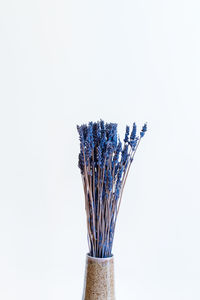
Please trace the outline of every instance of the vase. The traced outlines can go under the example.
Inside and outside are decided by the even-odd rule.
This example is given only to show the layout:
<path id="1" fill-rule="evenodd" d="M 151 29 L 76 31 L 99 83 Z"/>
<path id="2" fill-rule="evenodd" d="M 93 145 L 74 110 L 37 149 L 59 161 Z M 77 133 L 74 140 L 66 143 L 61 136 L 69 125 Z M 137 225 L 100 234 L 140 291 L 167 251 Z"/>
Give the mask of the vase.
<path id="1" fill-rule="evenodd" d="M 114 258 L 113 256 L 108 258 L 100 258 L 92 257 L 88 255 L 86 255 L 85 277 L 84 281 L 84 285 L 83 296 L 82 300 L 115 300 L 114 285 Z"/>

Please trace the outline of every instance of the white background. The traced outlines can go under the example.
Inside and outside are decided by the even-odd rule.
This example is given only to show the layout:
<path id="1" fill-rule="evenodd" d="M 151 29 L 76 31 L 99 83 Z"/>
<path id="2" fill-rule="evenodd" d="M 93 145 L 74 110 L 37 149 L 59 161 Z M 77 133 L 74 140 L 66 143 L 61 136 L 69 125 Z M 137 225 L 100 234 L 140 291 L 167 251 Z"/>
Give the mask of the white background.
<path id="1" fill-rule="evenodd" d="M 200 198 L 199 185 L 200 163 L 199 101 L 200 97 L 200 3 L 196 0 L 146 0 L 102 1 L 42 0 L 28 1 L 1 0 L 0 5 L 0 212 L 0 300 L 52 300 L 81 299 L 87 246 L 84 201 L 81 179 L 77 164 L 79 146 L 76 124 L 102 119 L 118 123 L 121 137 L 126 125 L 136 121 L 139 127 L 147 120 L 149 129 L 140 146 L 125 189 L 116 232 L 114 246 L 117 300 L 200 300 Z"/>

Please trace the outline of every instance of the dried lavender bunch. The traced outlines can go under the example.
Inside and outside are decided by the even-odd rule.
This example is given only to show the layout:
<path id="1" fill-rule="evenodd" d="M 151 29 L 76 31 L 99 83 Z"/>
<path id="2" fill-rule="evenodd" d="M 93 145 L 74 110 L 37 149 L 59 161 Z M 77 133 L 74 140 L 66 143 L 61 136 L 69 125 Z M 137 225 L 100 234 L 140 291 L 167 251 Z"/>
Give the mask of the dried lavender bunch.
<path id="1" fill-rule="evenodd" d="M 89 247 L 89 255 L 95 257 L 110 257 L 112 254 L 112 248 L 116 222 L 120 206 L 123 191 L 129 170 L 134 158 L 134 156 L 139 144 L 147 129 L 146 123 L 141 130 L 138 137 L 136 125 L 134 122 L 130 133 L 130 127 L 126 125 L 126 129 L 123 146 L 117 135 L 117 124 L 113 123 L 105 123 L 101 120 L 98 122 L 91 122 L 87 125 L 77 126 L 80 142 L 80 146 L 79 161 L 78 165 L 81 171 L 82 178 L 85 197 L 85 206 L 87 218 L 88 241 Z"/>

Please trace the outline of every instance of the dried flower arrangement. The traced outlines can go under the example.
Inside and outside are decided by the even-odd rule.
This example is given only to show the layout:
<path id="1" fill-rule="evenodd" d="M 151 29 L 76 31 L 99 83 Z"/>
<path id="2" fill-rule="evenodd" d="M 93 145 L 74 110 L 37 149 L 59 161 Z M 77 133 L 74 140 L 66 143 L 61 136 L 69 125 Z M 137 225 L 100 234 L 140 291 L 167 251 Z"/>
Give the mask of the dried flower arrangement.
<path id="1" fill-rule="evenodd" d="M 134 122 L 130 133 L 130 127 L 126 125 L 126 129 L 123 146 L 117 134 L 117 124 L 113 123 L 105 123 L 102 120 L 96 123 L 91 122 L 87 125 L 77 126 L 80 142 L 79 167 L 81 171 L 82 178 L 85 197 L 85 206 L 87 217 L 88 240 L 89 246 L 89 256 L 104 258 L 112 256 L 112 250 L 115 227 L 124 188 L 129 171 L 139 144 L 147 129 L 147 123 L 142 128 L 138 137 L 136 125 Z"/>
<path id="2" fill-rule="evenodd" d="M 117 135 L 117 124 L 113 123 L 106 123 L 102 120 L 96 122 L 77 126 L 80 141 L 79 166 L 81 172 L 85 197 L 85 207 L 87 218 L 87 225 L 89 252 L 86 258 L 86 267 L 84 287 L 83 300 L 115 300 L 114 279 L 114 262 L 112 252 L 113 242 L 117 217 L 119 212 L 122 196 L 127 177 L 137 149 L 142 138 L 147 130 L 147 124 L 144 124 L 138 136 L 135 122 L 130 133 L 130 127 L 126 125 L 126 130 L 124 139 L 122 143 Z"/>

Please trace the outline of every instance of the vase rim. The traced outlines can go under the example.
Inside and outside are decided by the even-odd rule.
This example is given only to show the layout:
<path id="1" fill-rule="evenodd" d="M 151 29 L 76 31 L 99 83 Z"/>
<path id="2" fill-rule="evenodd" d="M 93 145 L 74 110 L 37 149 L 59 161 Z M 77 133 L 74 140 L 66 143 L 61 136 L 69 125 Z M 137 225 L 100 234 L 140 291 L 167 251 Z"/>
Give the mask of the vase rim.
<path id="1" fill-rule="evenodd" d="M 88 259 L 96 261 L 106 261 L 110 260 L 114 258 L 113 254 L 109 257 L 102 258 L 100 257 L 93 257 L 88 254 L 90 253 L 87 253 L 86 256 Z"/>

